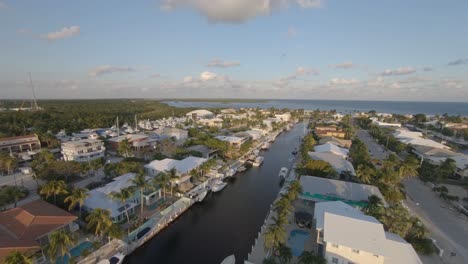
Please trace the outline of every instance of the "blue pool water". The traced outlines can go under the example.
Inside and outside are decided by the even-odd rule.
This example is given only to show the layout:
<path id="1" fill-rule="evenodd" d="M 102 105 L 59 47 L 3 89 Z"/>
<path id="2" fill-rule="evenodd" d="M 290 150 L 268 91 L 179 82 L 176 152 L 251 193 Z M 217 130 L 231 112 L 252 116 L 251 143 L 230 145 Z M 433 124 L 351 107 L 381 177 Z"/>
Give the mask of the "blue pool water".
<path id="1" fill-rule="evenodd" d="M 300 256 L 304 250 L 304 245 L 306 240 L 308 240 L 310 236 L 308 232 L 300 230 L 292 230 L 288 239 L 288 245 L 291 249 L 294 256 Z"/>
<path id="2" fill-rule="evenodd" d="M 80 243 L 79 245 L 71 249 L 70 252 L 69 251 L 71 257 L 76 257 L 80 256 L 81 252 L 87 249 L 92 247 L 92 243 L 87 241 Z M 69 262 L 69 255 L 68 257 L 67 255 L 62 258 L 60 257 L 56 260 L 56 264 L 68 264 Z"/>

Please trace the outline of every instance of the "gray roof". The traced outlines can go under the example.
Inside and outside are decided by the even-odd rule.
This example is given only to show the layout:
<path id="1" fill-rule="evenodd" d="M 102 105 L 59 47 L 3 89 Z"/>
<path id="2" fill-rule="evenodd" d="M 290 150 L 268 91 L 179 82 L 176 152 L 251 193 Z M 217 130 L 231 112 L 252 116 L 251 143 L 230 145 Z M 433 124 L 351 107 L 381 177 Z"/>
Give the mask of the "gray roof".
<path id="1" fill-rule="evenodd" d="M 356 175 L 355 170 L 352 164 L 341 156 L 336 155 L 332 153 L 324 152 L 308 152 L 309 156 L 314 160 L 320 160 L 328 162 L 335 170 L 339 173 L 346 171 L 350 172 L 352 175 Z"/>

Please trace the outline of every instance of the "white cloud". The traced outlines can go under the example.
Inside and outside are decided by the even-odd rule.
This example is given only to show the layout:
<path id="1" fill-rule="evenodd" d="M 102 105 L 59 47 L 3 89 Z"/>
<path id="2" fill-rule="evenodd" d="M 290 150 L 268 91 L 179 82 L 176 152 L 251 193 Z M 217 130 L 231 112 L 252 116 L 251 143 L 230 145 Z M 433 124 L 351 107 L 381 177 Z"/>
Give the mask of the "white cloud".
<path id="1" fill-rule="evenodd" d="M 358 80 L 353 78 L 351 79 L 336 78 L 332 78 L 330 81 L 330 84 L 333 85 L 353 85 L 358 84 L 361 82 Z"/>
<path id="2" fill-rule="evenodd" d="M 211 72 L 205 71 L 200 74 L 200 80 L 203 81 L 207 81 L 216 79 L 219 76 L 216 74 Z"/>
<path id="3" fill-rule="evenodd" d="M 209 62 L 206 66 L 209 67 L 219 67 L 224 68 L 231 67 L 240 66 L 240 63 L 236 61 L 223 61 L 219 59 L 213 59 L 213 60 Z"/>
<path id="4" fill-rule="evenodd" d="M 101 65 L 103 66 L 99 66 L 91 70 L 89 73 L 90 76 L 100 76 L 117 72 L 134 72 L 135 70 L 134 68 L 128 67 L 124 67 L 108 65 Z"/>
<path id="5" fill-rule="evenodd" d="M 292 4 L 295 4 L 302 8 L 318 8 L 321 4 L 321 0 L 162 0 L 161 8 L 165 10 L 173 10 L 177 8 L 193 8 L 208 19 L 209 21 L 217 23 L 241 23 L 258 16 L 267 15 L 280 8 L 285 8 Z"/>
<path id="6" fill-rule="evenodd" d="M 340 64 L 330 65 L 329 67 L 337 69 L 350 69 L 355 67 L 357 66 L 350 61 L 346 61 L 348 62 L 338 63 Z"/>
<path id="7" fill-rule="evenodd" d="M 157 73 L 155 74 L 153 74 L 148 77 L 150 78 L 157 78 L 161 77 L 161 75 Z"/>
<path id="8" fill-rule="evenodd" d="M 80 27 L 78 26 L 71 26 L 69 27 L 65 27 L 59 30 L 54 32 L 50 32 L 42 35 L 39 37 L 46 39 L 51 40 L 51 41 L 60 39 L 69 38 L 80 34 Z"/>
<path id="9" fill-rule="evenodd" d="M 385 76 L 400 75 L 406 75 L 415 73 L 416 71 L 417 70 L 412 67 L 401 67 L 397 69 L 388 69 L 384 71 L 381 75 Z"/>
<path id="10" fill-rule="evenodd" d="M 310 74 L 317 75 L 320 73 L 316 70 L 311 68 L 308 68 L 300 66 L 296 69 L 296 75 L 306 75 Z"/>

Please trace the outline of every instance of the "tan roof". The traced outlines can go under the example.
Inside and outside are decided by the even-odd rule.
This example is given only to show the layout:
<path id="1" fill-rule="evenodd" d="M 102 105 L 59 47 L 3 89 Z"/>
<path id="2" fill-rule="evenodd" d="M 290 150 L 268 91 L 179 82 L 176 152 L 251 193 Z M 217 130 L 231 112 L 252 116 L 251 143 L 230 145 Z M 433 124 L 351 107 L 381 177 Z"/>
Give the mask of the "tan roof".
<path id="1" fill-rule="evenodd" d="M 0 213 L 0 259 L 14 249 L 22 251 L 28 249 L 40 247 L 36 241 L 38 238 L 51 232 L 77 219 L 77 217 L 53 205 L 41 200 L 36 200 L 21 206 Z"/>

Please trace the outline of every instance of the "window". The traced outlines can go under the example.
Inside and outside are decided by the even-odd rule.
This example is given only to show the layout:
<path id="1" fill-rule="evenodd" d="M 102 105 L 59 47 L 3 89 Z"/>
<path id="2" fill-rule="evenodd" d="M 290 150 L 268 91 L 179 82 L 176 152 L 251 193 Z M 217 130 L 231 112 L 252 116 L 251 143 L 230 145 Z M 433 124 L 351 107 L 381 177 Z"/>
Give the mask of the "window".
<path id="1" fill-rule="evenodd" d="M 353 254 L 354 253 L 359 254 L 359 250 L 355 249 L 352 249 Z"/>
<path id="2" fill-rule="evenodd" d="M 332 244 L 332 247 L 337 248 L 339 248 L 339 245 L 337 244 Z"/>
<path id="3" fill-rule="evenodd" d="M 337 264 L 338 264 L 338 258 L 332 257 L 332 263 Z"/>

